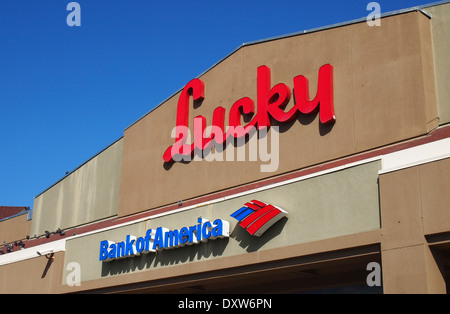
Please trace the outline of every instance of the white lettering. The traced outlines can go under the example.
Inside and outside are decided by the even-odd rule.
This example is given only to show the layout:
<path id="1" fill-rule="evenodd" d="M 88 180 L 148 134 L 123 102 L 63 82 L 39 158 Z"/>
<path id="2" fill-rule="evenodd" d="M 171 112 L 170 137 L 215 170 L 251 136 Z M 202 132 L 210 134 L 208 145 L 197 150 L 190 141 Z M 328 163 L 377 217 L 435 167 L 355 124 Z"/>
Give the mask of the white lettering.
<path id="1" fill-rule="evenodd" d="M 66 276 L 66 282 L 68 286 L 80 286 L 81 278 L 81 268 L 78 262 L 71 262 L 67 264 L 66 270 L 71 272 Z"/>
<path id="2" fill-rule="evenodd" d="M 67 15 L 66 21 L 67 25 L 71 27 L 76 26 L 81 26 L 81 8 L 78 2 L 71 2 L 67 4 L 66 9 L 68 11 L 74 10 L 72 12 Z"/>
<path id="3" fill-rule="evenodd" d="M 173 127 L 171 134 L 171 138 L 180 138 L 179 142 L 172 147 L 173 151 L 173 160 L 178 162 L 181 161 L 188 162 L 193 161 L 202 161 L 203 159 L 208 162 L 215 161 L 246 161 L 246 141 L 245 137 L 240 137 L 236 139 L 234 136 L 228 136 L 224 143 L 211 142 L 210 146 L 201 151 L 197 149 L 194 151 L 193 158 L 191 154 L 187 154 L 192 141 L 191 130 L 187 127 L 183 126 Z M 272 126 L 269 134 L 265 127 L 257 132 L 255 127 L 251 127 L 248 131 L 248 161 L 258 161 L 258 155 L 261 162 L 270 162 L 267 164 L 260 164 L 260 172 L 274 172 L 278 170 L 279 164 L 279 126 Z M 203 137 L 208 138 L 213 134 L 218 134 L 222 135 L 222 130 L 215 126 L 209 126 L 205 128 Z M 232 134 L 242 132 L 238 127 L 234 127 L 226 126 L 226 134 Z M 194 135 L 194 140 L 202 137 L 200 134 Z M 268 142 L 269 135 L 270 135 L 270 153 Z"/>
<path id="4" fill-rule="evenodd" d="M 366 269 L 367 271 L 372 270 L 368 275 L 366 281 L 368 286 L 372 287 L 375 286 L 381 286 L 381 267 L 379 263 L 375 262 L 372 262 L 367 265 Z"/>
<path id="5" fill-rule="evenodd" d="M 367 11 L 373 10 L 367 17 L 367 22 L 368 26 L 372 27 L 373 26 L 381 26 L 381 18 L 380 20 L 381 14 L 381 7 L 379 3 L 377 2 L 370 2 L 367 6 Z"/>

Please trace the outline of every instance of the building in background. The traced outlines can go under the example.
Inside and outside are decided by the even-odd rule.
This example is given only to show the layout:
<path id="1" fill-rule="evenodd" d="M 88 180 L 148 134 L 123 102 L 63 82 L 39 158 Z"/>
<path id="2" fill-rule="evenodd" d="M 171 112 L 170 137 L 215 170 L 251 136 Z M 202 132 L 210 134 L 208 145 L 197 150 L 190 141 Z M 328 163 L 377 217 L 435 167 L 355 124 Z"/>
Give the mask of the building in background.
<path id="1" fill-rule="evenodd" d="M 28 207 L 20 206 L 0 206 L 0 237 L 1 241 L 0 255 L 13 252 L 18 249 L 24 248 L 24 242 L 27 238 L 31 225 L 32 210 Z"/>
<path id="2" fill-rule="evenodd" d="M 126 129 L 122 137 L 55 184 L 35 197 L 31 221 L 20 215 L 13 219 L 0 220 L 0 243 L 10 244 L 20 240 L 23 244 L 0 256 L 0 293 L 286 293 L 352 292 L 369 293 L 447 293 L 450 280 L 450 50 L 450 2 L 440 3 L 384 14 L 380 26 L 369 26 L 364 19 L 242 45 L 215 65 Z M 216 127 L 214 141 L 220 142 L 226 126 L 248 126 L 230 135 L 237 143 L 208 148 L 212 136 L 201 131 L 212 124 Z M 258 134 L 251 133 L 252 125 L 260 129 Z M 173 144 L 186 139 L 183 147 Z"/>

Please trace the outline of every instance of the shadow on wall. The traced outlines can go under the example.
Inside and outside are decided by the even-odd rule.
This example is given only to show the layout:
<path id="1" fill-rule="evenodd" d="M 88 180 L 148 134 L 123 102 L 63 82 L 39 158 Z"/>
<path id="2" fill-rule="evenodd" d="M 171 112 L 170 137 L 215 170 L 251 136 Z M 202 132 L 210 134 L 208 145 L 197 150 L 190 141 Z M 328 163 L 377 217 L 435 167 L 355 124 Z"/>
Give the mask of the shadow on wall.
<path id="1" fill-rule="evenodd" d="M 175 249 L 158 251 L 154 253 L 142 254 L 138 256 L 121 259 L 102 263 L 102 277 L 122 274 L 145 270 L 152 268 L 167 266 L 173 266 L 189 262 L 198 261 L 212 257 L 217 257 L 222 255 L 229 241 L 229 238 L 218 238 L 204 243 L 189 245 Z"/>
<path id="2" fill-rule="evenodd" d="M 288 220 L 288 217 L 284 217 L 281 219 L 263 234 L 259 237 L 255 236 L 251 236 L 245 229 L 237 225 L 234 229 L 230 235 L 230 237 L 236 240 L 240 244 L 238 245 L 248 252 L 253 252 L 258 250 L 262 247 L 268 242 L 280 234 Z"/>

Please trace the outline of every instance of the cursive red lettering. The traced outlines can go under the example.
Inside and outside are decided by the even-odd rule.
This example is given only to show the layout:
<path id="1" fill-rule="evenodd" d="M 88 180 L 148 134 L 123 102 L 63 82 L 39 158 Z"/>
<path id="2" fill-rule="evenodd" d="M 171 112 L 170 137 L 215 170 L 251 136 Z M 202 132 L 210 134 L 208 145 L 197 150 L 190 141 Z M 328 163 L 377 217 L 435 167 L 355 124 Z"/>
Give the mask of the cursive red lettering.
<path id="1" fill-rule="evenodd" d="M 319 69 L 318 84 L 316 96 L 311 102 L 309 92 L 309 84 L 308 79 L 301 75 L 294 77 L 293 81 L 294 83 L 294 90 L 297 110 L 304 114 L 309 114 L 317 112 L 318 109 L 321 123 L 326 124 L 335 123 L 335 116 L 333 100 L 333 68 L 331 64 L 326 64 Z"/>
<path id="2" fill-rule="evenodd" d="M 202 152 L 214 142 L 224 144 L 229 136 L 239 138 L 247 135 L 254 126 L 259 130 L 270 127 L 270 116 L 278 122 L 287 123 L 295 119 L 298 113 L 307 114 L 312 114 L 318 111 L 321 124 L 328 124 L 336 122 L 333 100 L 333 68 L 329 63 L 319 69 L 317 93 L 314 99 L 310 100 L 308 79 L 301 75 L 293 78 L 295 102 L 294 106 L 287 112 L 283 111 L 291 98 L 291 90 L 285 83 L 279 83 L 271 88 L 271 75 L 270 68 L 266 66 L 260 66 L 257 70 L 257 110 L 256 114 L 254 100 L 246 96 L 236 101 L 230 109 L 229 118 L 229 129 L 225 131 L 225 108 L 219 106 L 214 110 L 210 137 L 206 135 L 206 118 L 200 115 L 194 118 L 194 142 L 188 145 L 189 107 L 189 98 L 191 95 L 194 101 L 202 101 L 204 97 L 204 83 L 199 79 L 193 79 L 184 87 L 178 100 L 175 136 L 175 143 L 166 150 L 163 156 L 164 162 L 174 162 L 175 155 L 188 156 L 193 154 L 195 147 Z M 241 126 L 241 117 L 244 113 L 246 115 L 253 114 L 252 120 L 245 126 Z"/>

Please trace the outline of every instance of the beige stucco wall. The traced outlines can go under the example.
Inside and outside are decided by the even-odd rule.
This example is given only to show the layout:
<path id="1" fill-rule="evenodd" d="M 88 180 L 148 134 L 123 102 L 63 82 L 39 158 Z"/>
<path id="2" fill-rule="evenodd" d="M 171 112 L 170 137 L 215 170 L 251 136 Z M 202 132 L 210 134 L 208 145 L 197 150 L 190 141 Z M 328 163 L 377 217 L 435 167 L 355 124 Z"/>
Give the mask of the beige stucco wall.
<path id="1" fill-rule="evenodd" d="M 384 293 L 446 293 L 445 281 L 443 277 L 444 272 L 439 266 L 429 247 L 425 236 L 450 230 L 449 194 L 450 188 L 450 179 L 448 175 L 450 168 L 450 158 L 432 162 L 380 175 L 380 203 L 383 239 L 381 246 L 382 250 Z"/>
<path id="2" fill-rule="evenodd" d="M 450 230 L 450 213 L 449 209 L 450 191 L 450 158 L 444 159 L 389 173 L 380 176 L 380 193 L 383 228 L 385 237 L 384 248 L 389 249 L 406 246 L 421 244 L 425 242 L 424 235 L 436 234 Z"/>
<path id="3" fill-rule="evenodd" d="M 430 19 L 421 12 L 412 12 L 383 18 L 381 27 L 370 27 L 364 22 L 242 47 L 200 77 L 205 82 L 205 98 L 201 105 L 195 108 L 191 106 L 189 114 L 191 127 L 193 116 L 201 115 L 207 118 L 207 126 L 211 124 L 213 110 L 218 106 L 226 107 L 226 124 L 229 110 L 234 102 L 245 96 L 252 98 L 256 103 L 256 81 L 257 67 L 265 65 L 271 68 L 272 85 L 283 83 L 292 88 L 293 77 L 303 75 L 310 80 L 311 97 L 315 95 L 319 67 L 328 63 L 334 65 L 334 103 L 337 122 L 331 126 L 320 126 L 318 115 L 309 116 L 303 115 L 291 123 L 280 125 L 282 131 L 279 138 L 279 168 L 273 172 L 260 172 L 260 165 L 266 163 L 259 161 L 223 162 L 193 161 L 189 163 L 178 163 L 168 166 L 163 163 L 163 153 L 174 141 L 170 134 L 175 125 L 178 93 L 147 115 L 125 130 L 119 206 L 119 216 L 124 216 L 233 187 L 265 178 L 425 134 L 438 125 L 435 91 Z M 286 111 L 294 105 L 292 100 L 287 104 Z"/>
<path id="4" fill-rule="evenodd" d="M 36 257 L 0 266 L 0 294 L 49 294 L 57 292 L 61 282 L 62 268 L 64 264 L 64 252 L 59 252 L 54 254 L 54 259 L 50 260 L 43 256 Z"/>
<path id="5" fill-rule="evenodd" d="M 27 213 L 20 215 L 0 222 L 0 239 L 2 245 L 4 241 L 8 243 L 15 241 L 22 240 L 20 239 L 25 239 L 26 236 L 30 234 L 31 220 L 28 220 L 28 214 Z"/>
<path id="6" fill-rule="evenodd" d="M 176 213 L 102 232 L 67 240 L 65 264 L 76 262 L 80 264 L 82 272 L 82 281 L 95 280 L 107 277 L 142 271 L 156 271 L 161 268 L 179 265 L 186 265 L 185 271 L 189 271 L 189 264 L 211 259 L 242 255 L 243 254 L 321 240 L 346 235 L 380 229 L 377 177 L 381 162 L 375 161 L 369 163 L 261 191 Z M 100 241 L 107 240 L 117 242 L 124 241 L 127 235 L 144 236 L 147 229 L 163 227 L 173 230 L 196 225 L 198 216 L 209 220 L 222 219 L 230 221 L 230 238 L 218 239 L 192 246 L 143 255 L 110 262 L 99 262 Z M 252 198 L 273 204 L 288 211 L 288 216 L 279 221 L 260 237 L 251 236 L 237 224 L 236 220 L 229 216 Z"/>
<path id="7" fill-rule="evenodd" d="M 31 235 L 42 235 L 45 230 L 52 232 L 59 228 L 64 229 L 91 222 L 108 217 L 116 215 L 118 210 L 118 199 L 120 184 L 120 177 L 122 153 L 122 139 L 120 139 L 77 169 L 62 180 L 35 198 L 34 202 Z"/>
<path id="8" fill-rule="evenodd" d="M 424 11 L 431 15 L 432 33 L 436 80 L 437 98 L 439 106 L 439 116 L 441 124 L 448 123 L 450 122 L 450 44 L 450 3 L 439 5 L 423 9 Z"/>

